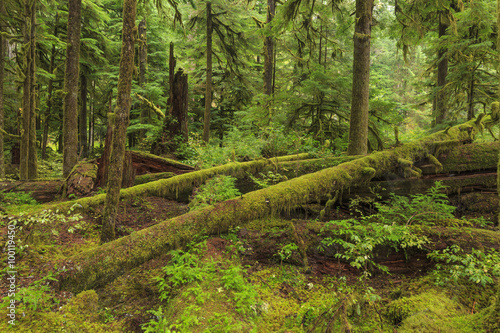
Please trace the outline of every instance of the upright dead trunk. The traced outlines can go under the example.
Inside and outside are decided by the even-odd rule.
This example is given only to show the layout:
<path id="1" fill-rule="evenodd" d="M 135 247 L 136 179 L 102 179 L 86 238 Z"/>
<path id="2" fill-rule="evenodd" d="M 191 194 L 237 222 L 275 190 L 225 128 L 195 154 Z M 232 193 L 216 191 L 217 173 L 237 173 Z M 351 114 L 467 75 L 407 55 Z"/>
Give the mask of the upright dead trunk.
<path id="1" fill-rule="evenodd" d="M 117 103 L 114 115 L 115 120 L 112 143 L 112 147 L 109 162 L 107 186 L 107 193 L 105 201 L 102 224 L 101 241 L 103 243 L 113 240 L 115 237 L 115 223 L 119 201 L 119 196 L 121 185 L 125 152 L 126 132 L 129 120 L 129 114 L 131 106 L 131 91 L 132 79 L 134 68 L 134 48 L 136 29 L 135 25 L 136 9 L 136 0 L 124 0 L 123 9 L 123 18 L 122 41 L 118 87 L 117 98 Z"/>
<path id="2" fill-rule="evenodd" d="M 370 60 L 370 47 L 371 31 L 373 0 L 356 0 L 356 18 L 354 38 L 353 78 L 349 136 L 348 155 L 363 155 L 367 154 L 368 148 L 368 122 L 369 100 L 369 82 Z"/>
<path id="3" fill-rule="evenodd" d="M 205 102 L 204 121 L 203 138 L 204 142 L 208 143 L 210 136 L 210 121 L 211 115 L 212 93 L 212 31 L 213 33 L 212 16 L 211 3 L 207 2 L 206 6 L 207 16 L 207 39 L 206 54 L 207 58 L 206 71 L 206 83 Z"/>
<path id="4" fill-rule="evenodd" d="M 4 59 L 6 54 L 7 44 L 6 46 L 7 41 L 5 37 L 3 37 L 1 33 L 5 31 L 5 26 L 4 22 L 0 19 L 0 178 L 4 178 L 5 176 L 4 148 L 4 142 L 2 130 L 4 130 L 4 110 L 3 95 L 4 93 L 3 89 L 4 83 Z M 0 4 L 0 15 L 5 15 L 5 3 L 3 0 Z"/>
<path id="5" fill-rule="evenodd" d="M 80 94 L 81 106 L 79 116 L 79 143 L 80 147 L 79 149 L 81 156 L 85 158 L 88 154 L 87 137 L 87 95 L 88 91 L 87 86 L 87 79 L 86 74 L 82 72 L 80 79 Z"/>
<path id="6" fill-rule="evenodd" d="M 173 86 L 173 90 L 171 106 L 170 113 L 171 117 L 174 121 L 171 127 L 170 131 L 173 138 L 180 137 L 182 142 L 188 142 L 188 125 L 187 121 L 188 101 L 188 77 L 181 69 L 176 72 L 174 77 Z"/>
<path id="7" fill-rule="evenodd" d="M 66 63 L 64 89 L 63 124 L 63 176 L 67 177 L 77 162 L 78 136 L 78 90 L 79 68 L 80 44 L 81 8 L 81 0 L 69 0 L 69 5 L 68 10 L 69 14 L 68 18 L 67 35 Z"/>
<path id="8" fill-rule="evenodd" d="M 157 155 L 162 155 L 172 153 L 176 151 L 180 143 L 188 141 L 188 127 L 187 122 L 188 100 L 188 79 L 187 74 L 184 74 L 182 69 L 179 69 L 170 81 L 171 91 L 168 103 L 170 108 L 169 111 L 169 116 L 164 118 L 163 129 L 151 147 L 151 153 Z"/>
<path id="9" fill-rule="evenodd" d="M 20 151 L 20 164 L 19 171 L 21 180 L 32 179 L 36 178 L 37 174 L 36 140 L 35 115 L 35 91 L 35 49 L 36 45 L 35 40 L 35 29 L 36 25 L 35 18 L 36 1 L 25 1 L 24 8 L 23 41 L 24 45 L 22 56 L 23 84 L 22 121 L 22 125 Z"/>
<path id="10" fill-rule="evenodd" d="M 448 73 L 448 67 L 447 48 L 440 45 L 438 53 L 438 60 L 439 58 L 437 73 L 437 81 L 438 89 L 436 97 L 436 124 L 441 124 L 448 116 L 448 112 L 446 100 L 446 94 L 445 90 L 447 73 Z M 444 13 L 440 13 L 439 18 L 439 25 L 438 30 L 440 40 L 446 35 L 446 30 L 448 27 L 447 20 Z"/>

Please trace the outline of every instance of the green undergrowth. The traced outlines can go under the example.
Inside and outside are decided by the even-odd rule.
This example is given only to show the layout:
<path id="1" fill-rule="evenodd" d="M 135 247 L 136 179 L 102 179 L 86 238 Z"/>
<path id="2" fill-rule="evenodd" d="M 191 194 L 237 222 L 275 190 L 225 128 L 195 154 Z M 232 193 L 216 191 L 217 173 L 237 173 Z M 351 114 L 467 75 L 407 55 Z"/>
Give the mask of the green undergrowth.
<path id="1" fill-rule="evenodd" d="M 171 259 L 167 265 L 163 267 L 164 274 L 156 277 L 160 293 L 159 298 L 163 303 L 157 308 L 150 311 L 154 318 L 142 326 L 146 332 L 246 332 L 255 331 L 254 319 L 258 314 L 261 306 L 256 289 L 247 280 L 246 268 L 242 267 L 238 259 L 234 254 L 236 250 L 230 245 L 220 253 L 207 253 L 206 241 L 193 246 L 187 251 L 178 250 L 170 251 Z"/>
<path id="2" fill-rule="evenodd" d="M 95 333 L 103 332 L 116 333 L 125 331 L 119 326 L 108 322 L 104 313 L 99 309 L 98 298 L 97 294 L 92 290 L 85 291 L 72 298 L 65 304 L 59 304 L 59 299 L 54 296 L 54 292 L 50 292 L 48 287 L 42 284 L 34 287 L 27 295 L 22 288 L 18 293 L 22 302 L 17 304 L 15 321 L 10 323 L 5 319 L 0 322 L 0 331 L 7 332 L 43 333 L 70 332 Z M 1 305 L 0 312 L 3 318 L 8 318 L 6 312 L 8 307 Z"/>
<path id="3" fill-rule="evenodd" d="M 484 332 L 479 321 L 477 315 L 473 315 L 462 305 L 445 293 L 438 290 L 431 290 L 408 297 L 404 297 L 391 302 L 385 309 L 385 315 L 390 322 L 397 328 L 397 332 Z"/>

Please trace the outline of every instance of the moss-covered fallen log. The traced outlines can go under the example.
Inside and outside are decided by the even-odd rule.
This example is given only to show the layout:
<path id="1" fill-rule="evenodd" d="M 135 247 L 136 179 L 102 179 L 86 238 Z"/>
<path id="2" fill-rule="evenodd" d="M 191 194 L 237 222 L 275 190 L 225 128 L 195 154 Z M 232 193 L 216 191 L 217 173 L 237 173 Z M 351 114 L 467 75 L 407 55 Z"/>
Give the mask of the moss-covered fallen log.
<path id="1" fill-rule="evenodd" d="M 446 173 L 458 173 L 472 171 L 477 171 L 496 168 L 498 160 L 498 153 L 500 150 L 500 141 L 493 142 L 475 143 L 458 146 L 447 152 L 436 157 L 441 164 L 441 168 L 436 168 L 429 159 L 425 159 L 421 165 L 417 166 L 422 169 L 423 174 Z"/>
<path id="2" fill-rule="evenodd" d="M 244 225 L 255 219 L 289 211 L 308 202 L 317 201 L 344 190 L 355 184 L 367 182 L 374 177 L 401 168 L 410 168 L 412 163 L 436 152 L 436 147 L 440 147 L 440 143 L 446 141 L 446 146 L 450 146 L 449 141 L 454 140 L 457 145 L 470 142 L 480 127 L 474 120 L 461 125 L 453 127 L 391 150 L 379 152 L 314 173 L 305 175 L 264 189 L 248 193 L 239 198 L 227 201 L 182 215 L 87 251 L 73 256 L 63 264 L 67 270 L 60 278 L 61 288 L 76 292 L 101 286 L 132 268 L 141 264 L 162 253 L 182 246 L 197 236 L 225 233 L 231 228 Z M 249 165 L 245 168 L 243 163 L 233 164 L 211 169 L 203 170 L 199 178 L 207 178 L 217 173 L 244 171 L 249 168 L 265 167 L 269 161 L 261 160 Z M 134 187 L 134 191 L 139 195 L 146 191 L 151 191 L 150 183 Z M 158 186 L 158 191 L 173 191 L 175 187 L 183 186 L 181 182 L 174 186 Z M 196 173 L 181 175 L 186 178 L 182 182 L 192 182 L 196 180 L 190 177 Z M 159 181 L 158 185 L 170 181 L 175 178 Z"/>
<path id="3" fill-rule="evenodd" d="M 176 200 L 183 196 L 185 197 L 192 192 L 193 188 L 202 184 L 208 179 L 219 174 L 230 175 L 236 177 L 241 177 L 248 173 L 256 174 L 271 165 L 277 165 L 282 162 L 305 159 L 310 155 L 307 154 L 297 154 L 295 155 L 285 156 L 268 159 L 262 159 L 246 162 L 235 162 L 207 169 L 182 174 L 167 179 L 163 179 L 120 190 L 120 199 L 126 199 L 149 196 L 156 196 Z M 101 194 L 91 197 L 83 198 L 76 200 L 57 203 L 39 209 L 68 210 L 71 206 L 84 210 L 104 204 L 105 194 Z"/>
<path id="4" fill-rule="evenodd" d="M 171 172 L 160 172 L 158 173 L 154 173 L 146 174 L 138 176 L 135 177 L 134 185 L 146 184 L 147 183 L 163 179 L 170 178 L 175 176 L 175 174 Z"/>

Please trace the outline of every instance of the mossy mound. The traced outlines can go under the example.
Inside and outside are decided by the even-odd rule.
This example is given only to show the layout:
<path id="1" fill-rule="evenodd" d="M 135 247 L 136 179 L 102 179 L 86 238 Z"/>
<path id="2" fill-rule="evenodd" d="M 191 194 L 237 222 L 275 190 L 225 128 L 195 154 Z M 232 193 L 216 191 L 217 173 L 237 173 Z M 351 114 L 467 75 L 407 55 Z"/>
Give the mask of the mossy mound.
<path id="1" fill-rule="evenodd" d="M 98 304 L 98 296 L 94 290 L 87 290 L 74 297 L 65 305 L 59 308 L 56 312 L 44 311 L 46 309 L 38 309 L 38 311 L 31 311 L 18 306 L 15 325 L 9 325 L 6 319 L 0 322 L 0 331 L 5 332 L 46 333 L 66 332 L 71 333 L 112 333 L 125 332 L 122 328 L 117 325 L 107 323 L 105 314 L 99 311 Z"/>
<path id="2" fill-rule="evenodd" d="M 418 295 L 393 301 L 387 308 L 386 316 L 394 324 L 400 324 L 396 331 L 401 333 L 412 332 L 463 332 L 478 332 L 477 322 L 477 318 L 469 313 L 457 302 L 451 299 L 441 291 L 431 290 Z"/>

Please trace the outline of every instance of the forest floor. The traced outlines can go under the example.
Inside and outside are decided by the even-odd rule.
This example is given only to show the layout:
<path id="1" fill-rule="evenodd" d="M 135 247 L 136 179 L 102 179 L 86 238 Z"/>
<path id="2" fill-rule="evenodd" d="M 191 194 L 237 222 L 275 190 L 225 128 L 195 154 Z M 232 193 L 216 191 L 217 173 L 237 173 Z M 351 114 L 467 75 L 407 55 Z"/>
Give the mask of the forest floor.
<path id="1" fill-rule="evenodd" d="M 496 193 L 475 192 L 449 198 L 456 207 L 456 220 L 444 224 L 416 228 L 415 232 L 430 239 L 421 249 L 396 250 L 390 246 L 379 246 L 366 266 L 355 268 L 350 259 L 335 257 L 341 243 L 320 250 L 322 241 L 328 236 L 321 231 L 327 221 L 349 219 L 367 211 L 369 204 L 360 199 L 357 207 L 345 202 L 319 221 L 320 204 L 311 204 L 285 215 L 254 222 L 225 234 L 199 237 L 182 250 L 165 253 L 124 274 L 102 288 L 74 295 L 58 288 L 57 275 L 66 268 L 61 267 L 63 260 L 75 253 L 98 246 L 102 207 L 87 211 L 80 216 L 44 211 L 31 218 L 4 214 L 0 230 L 3 243 L 7 242 L 8 226 L 12 219 L 18 220 L 17 251 L 15 258 L 16 280 L 16 326 L 8 325 L 6 313 L 8 301 L 1 308 L 0 331 L 33 332 L 254 332 L 478 332 L 493 332 L 481 323 L 492 304 L 490 300 L 496 293 L 489 283 L 472 283 L 466 278 L 453 279 L 436 271 L 436 262 L 427 257 L 430 252 L 455 244 L 465 249 L 476 248 L 484 251 L 483 255 L 500 248 L 500 238 L 495 223 L 498 212 L 498 197 Z M 188 211 L 187 204 L 156 197 L 147 197 L 121 201 L 116 228 L 118 237 L 124 236 Z M 0 296 L 4 301 L 9 299 L 9 267 L 1 270 Z M 23 207 L 16 207 L 15 212 L 23 212 Z"/>

